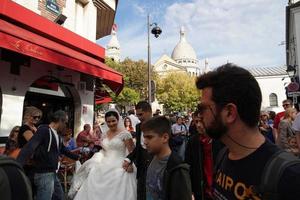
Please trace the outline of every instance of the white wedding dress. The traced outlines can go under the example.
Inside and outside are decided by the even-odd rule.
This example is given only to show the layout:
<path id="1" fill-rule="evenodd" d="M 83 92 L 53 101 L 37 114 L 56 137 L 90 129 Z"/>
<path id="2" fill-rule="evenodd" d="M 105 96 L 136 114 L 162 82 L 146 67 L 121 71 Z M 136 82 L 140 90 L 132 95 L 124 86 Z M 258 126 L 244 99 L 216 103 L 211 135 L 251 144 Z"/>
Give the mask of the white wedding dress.
<path id="1" fill-rule="evenodd" d="M 75 196 L 74 200 L 137 200 L 136 188 L 137 186 L 136 179 L 136 168 L 132 174 L 127 172 L 121 167 L 126 156 L 126 148 L 124 142 L 124 140 L 132 138 L 131 134 L 127 131 L 123 131 L 111 139 L 105 138 L 102 142 L 103 149 L 83 164 L 73 178 L 73 182 L 69 192 L 69 197 L 73 198 Z"/>

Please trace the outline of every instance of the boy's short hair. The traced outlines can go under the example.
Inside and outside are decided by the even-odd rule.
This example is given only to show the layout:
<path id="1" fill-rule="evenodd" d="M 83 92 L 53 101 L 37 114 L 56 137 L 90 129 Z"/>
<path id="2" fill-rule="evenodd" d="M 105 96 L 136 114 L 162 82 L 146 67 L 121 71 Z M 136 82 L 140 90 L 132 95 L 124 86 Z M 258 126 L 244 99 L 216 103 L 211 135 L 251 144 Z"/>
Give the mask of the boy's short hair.
<path id="1" fill-rule="evenodd" d="M 147 121 L 142 125 L 141 130 L 144 132 L 151 131 L 161 136 L 165 133 L 167 133 L 170 137 L 171 133 L 171 122 L 164 116 L 155 116 Z"/>

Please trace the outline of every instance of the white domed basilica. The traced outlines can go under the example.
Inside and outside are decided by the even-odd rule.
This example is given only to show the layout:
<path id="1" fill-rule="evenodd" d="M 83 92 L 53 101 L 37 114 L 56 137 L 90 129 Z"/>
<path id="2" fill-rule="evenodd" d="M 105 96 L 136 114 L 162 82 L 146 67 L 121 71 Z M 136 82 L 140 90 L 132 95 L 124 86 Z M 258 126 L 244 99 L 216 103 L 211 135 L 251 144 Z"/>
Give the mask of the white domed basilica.
<path id="1" fill-rule="evenodd" d="M 163 76 L 170 72 L 186 72 L 190 75 L 193 76 L 197 76 L 201 74 L 202 72 L 201 68 L 200 68 L 196 53 L 193 48 L 189 43 L 186 38 L 186 33 L 184 27 L 181 27 L 180 32 L 180 41 L 175 47 L 170 58 L 168 55 L 164 55 L 160 58 L 158 60 L 154 65 L 154 69 L 159 75 Z"/>

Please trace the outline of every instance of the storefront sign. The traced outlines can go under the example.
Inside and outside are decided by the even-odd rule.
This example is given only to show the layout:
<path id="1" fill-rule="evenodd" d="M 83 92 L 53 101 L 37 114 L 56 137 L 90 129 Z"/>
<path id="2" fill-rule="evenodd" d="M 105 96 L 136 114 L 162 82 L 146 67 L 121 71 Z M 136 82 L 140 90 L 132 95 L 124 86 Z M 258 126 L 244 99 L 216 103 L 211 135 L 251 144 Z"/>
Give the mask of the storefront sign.
<path id="1" fill-rule="evenodd" d="M 296 82 L 292 82 L 290 83 L 289 83 L 288 87 L 287 85 L 288 92 L 294 92 L 299 91 L 299 84 Z"/>
<path id="2" fill-rule="evenodd" d="M 46 8 L 51 11 L 57 14 L 60 14 L 60 10 L 58 4 L 57 6 L 56 0 L 47 0 L 46 3 Z"/>
<path id="3" fill-rule="evenodd" d="M 82 114 L 86 115 L 88 110 L 87 106 L 83 106 L 82 109 Z"/>

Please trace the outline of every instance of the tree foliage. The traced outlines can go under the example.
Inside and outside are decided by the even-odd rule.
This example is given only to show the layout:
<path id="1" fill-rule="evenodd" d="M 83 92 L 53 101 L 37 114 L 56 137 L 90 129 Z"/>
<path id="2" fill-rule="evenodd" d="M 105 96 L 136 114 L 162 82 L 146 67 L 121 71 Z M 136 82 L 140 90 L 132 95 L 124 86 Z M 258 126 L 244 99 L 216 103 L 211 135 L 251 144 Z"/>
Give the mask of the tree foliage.
<path id="1" fill-rule="evenodd" d="M 195 78 L 191 77 L 187 74 L 183 72 L 179 72 L 175 73 L 171 73 L 164 77 L 163 77 L 157 81 L 157 97 L 159 102 L 163 104 L 165 109 L 169 112 L 176 111 L 180 112 L 189 110 L 194 109 L 199 101 L 200 94 L 196 88 L 195 83 Z"/>
<path id="2" fill-rule="evenodd" d="M 122 92 L 120 93 L 118 97 L 113 98 L 114 102 L 123 106 L 127 106 L 136 104 L 136 103 L 142 99 L 146 99 L 147 97 L 147 93 L 148 75 L 147 77 L 148 71 L 148 67 L 147 63 L 142 60 L 134 61 L 128 58 L 127 58 L 123 61 L 119 63 L 114 62 L 112 59 L 107 58 L 106 60 L 106 64 L 110 67 L 123 74 L 124 80 L 124 88 Z M 157 76 L 155 72 L 154 73 L 152 69 L 152 79 L 156 79 Z"/>

